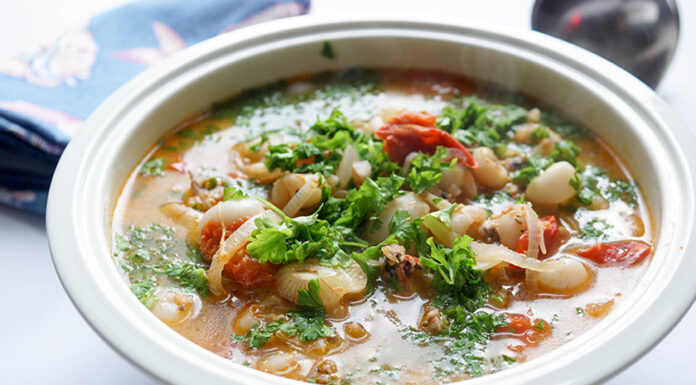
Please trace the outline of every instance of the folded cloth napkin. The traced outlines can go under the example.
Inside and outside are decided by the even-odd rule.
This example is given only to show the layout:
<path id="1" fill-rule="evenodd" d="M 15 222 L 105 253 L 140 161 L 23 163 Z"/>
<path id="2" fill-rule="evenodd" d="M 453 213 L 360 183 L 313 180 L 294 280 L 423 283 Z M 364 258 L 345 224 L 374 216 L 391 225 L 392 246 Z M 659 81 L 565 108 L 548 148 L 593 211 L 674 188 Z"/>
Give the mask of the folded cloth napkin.
<path id="1" fill-rule="evenodd" d="M 202 40 L 248 25 L 272 19 L 303 14 L 309 11 L 310 0 L 200 0 L 195 2 L 184 0 L 150 0 L 132 3 L 99 15 L 82 25 L 64 34 L 51 45 L 42 47 L 37 51 L 16 57 L 0 58 L 0 203 L 39 213 L 44 213 L 50 178 L 61 154 L 70 139 L 80 127 L 83 121 L 106 97 L 139 72 L 172 54 Z"/>

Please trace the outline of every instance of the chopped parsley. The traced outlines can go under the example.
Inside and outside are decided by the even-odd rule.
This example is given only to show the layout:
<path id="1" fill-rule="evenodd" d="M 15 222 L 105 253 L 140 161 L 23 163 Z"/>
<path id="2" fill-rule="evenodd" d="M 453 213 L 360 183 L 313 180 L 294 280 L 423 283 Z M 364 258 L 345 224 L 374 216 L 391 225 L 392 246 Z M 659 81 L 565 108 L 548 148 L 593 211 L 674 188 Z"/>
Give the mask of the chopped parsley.
<path id="1" fill-rule="evenodd" d="M 320 52 L 322 56 L 328 59 L 335 59 L 336 57 L 331 44 L 329 41 L 325 40 L 323 41 L 322 42 L 322 47 Z"/>
<path id="2" fill-rule="evenodd" d="M 483 372 L 481 366 L 483 359 L 482 354 L 487 342 L 496 330 L 507 325 L 504 316 L 489 313 L 478 310 L 487 300 L 491 288 L 483 279 L 483 273 L 473 268 L 476 263 L 474 255 L 469 246 L 471 238 L 465 235 L 457 237 L 451 249 L 435 244 L 431 237 L 427 241 L 430 251 L 429 255 L 421 255 L 421 261 L 425 267 L 434 272 L 433 287 L 437 294 L 436 298 L 432 301 L 432 305 L 438 308 L 446 318 L 448 327 L 439 334 L 433 335 L 410 327 L 404 331 L 403 338 L 421 345 L 438 344 L 443 347 L 445 355 L 430 361 L 436 376 L 443 376 L 461 372 L 465 372 L 473 376 L 480 376 Z"/>
<path id="3" fill-rule="evenodd" d="M 588 206 L 592 205 L 594 197 L 597 196 L 611 202 L 615 202 L 620 200 L 631 206 L 637 205 L 637 195 L 635 187 L 632 183 L 621 180 L 613 180 L 600 168 L 593 166 L 587 165 L 580 170 L 571 182 L 571 186 L 578 192 L 576 199 L 579 204 L 584 206 Z"/>
<path id="4" fill-rule="evenodd" d="M 554 146 L 554 150 L 551 152 L 550 157 L 554 162 L 566 161 L 574 166 L 578 165 L 577 157 L 580 153 L 581 149 L 572 142 L 573 141 L 567 140 L 562 140 L 555 143 Z"/>
<path id="5" fill-rule="evenodd" d="M 548 129 L 542 126 L 536 126 L 532 131 L 530 135 L 530 140 L 532 144 L 538 144 L 542 140 L 546 138 L 549 138 L 550 136 Z"/>
<path id="6" fill-rule="evenodd" d="M 485 146 L 495 150 L 499 149 L 502 142 L 510 140 L 512 136 L 511 129 L 513 125 L 524 121 L 528 112 L 525 108 L 514 105 L 499 105 L 489 104 L 475 97 L 469 97 L 459 101 L 454 100 L 452 104 L 444 108 L 437 123 L 439 128 L 451 133 L 464 144 L 469 147 L 480 146 Z M 456 108 L 458 104 L 462 108 Z"/>
<path id="7" fill-rule="evenodd" d="M 581 235 L 583 239 L 588 239 L 605 240 L 609 237 L 607 233 L 612 227 L 603 219 L 595 217 L 586 223 L 581 227 Z"/>
<path id="8" fill-rule="evenodd" d="M 306 342 L 325 337 L 330 337 L 336 334 L 336 330 L 332 327 L 325 324 L 326 315 L 326 311 L 319 296 L 320 288 L 321 287 L 317 279 L 309 281 L 307 290 L 303 289 L 298 290 L 297 308 L 295 312 L 285 314 L 284 318 L 280 320 L 261 325 L 256 324 L 252 328 L 246 335 L 240 336 L 233 334 L 231 337 L 233 341 L 238 343 L 246 341 L 248 347 L 254 349 L 262 347 L 269 342 L 275 333 L 282 332 L 291 337 L 296 337 L 302 342 Z"/>
<path id="9" fill-rule="evenodd" d="M 257 229 L 253 231 L 247 246 L 247 251 L 251 257 L 258 259 L 260 263 L 286 264 L 292 262 L 303 262 L 309 258 L 317 258 L 322 265 L 348 267 L 351 262 L 350 254 L 343 248 L 367 246 L 363 241 L 351 237 L 352 231 L 345 231 L 340 227 L 332 226 L 328 221 L 318 218 L 318 211 L 309 216 L 291 218 L 269 202 L 257 197 L 257 199 L 277 213 L 281 218 L 280 222 L 268 216 L 262 216 L 256 220 Z"/>
<path id="10" fill-rule="evenodd" d="M 544 170 L 551 166 L 555 161 L 551 158 L 544 157 L 538 154 L 530 154 L 527 158 L 528 166 L 512 173 L 511 178 L 523 187 L 527 186 L 530 182 Z"/>
<path id="11" fill-rule="evenodd" d="M 121 269 L 128 277 L 131 283 L 131 289 L 141 302 L 150 308 L 158 300 L 154 293 L 159 279 L 167 279 L 181 288 L 190 292 L 196 292 L 202 297 L 209 296 L 209 288 L 206 276 L 206 266 L 201 262 L 199 249 L 194 246 L 176 238 L 172 228 L 156 224 L 145 227 L 137 227 L 133 226 L 123 235 L 114 235 L 114 253 Z"/>
<path id="12" fill-rule="evenodd" d="M 146 278 L 131 285 L 131 290 L 136 296 L 147 308 L 151 308 L 155 303 L 158 299 L 155 293 L 156 285 L 155 281 L 151 278 Z"/>
<path id="13" fill-rule="evenodd" d="M 164 160 L 162 157 L 158 157 L 147 162 L 142 166 L 139 172 L 141 175 L 148 176 L 160 176 L 164 174 Z"/>
<path id="14" fill-rule="evenodd" d="M 430 154 L 420 153 L 411 161 L 407 178 L 408 184 L 415 193 L 420 193 L 438 184 L 442 178 L 444 171 L 453 169 L 457 161 L 456 157 L 447 162 L 446 159 L 449 155 L 449 150 L 444 147 L 438 147 L 435 153 L 431 155 Z"/>

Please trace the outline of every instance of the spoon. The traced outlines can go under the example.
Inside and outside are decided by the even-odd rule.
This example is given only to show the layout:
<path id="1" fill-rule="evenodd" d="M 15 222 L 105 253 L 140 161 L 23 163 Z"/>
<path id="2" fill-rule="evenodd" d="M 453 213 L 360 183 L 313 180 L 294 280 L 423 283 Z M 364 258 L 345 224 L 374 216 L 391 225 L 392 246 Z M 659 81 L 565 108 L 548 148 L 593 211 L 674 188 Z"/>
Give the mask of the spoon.
<path id="1" fill-rule="evenodd" d="M 602 56 L 629 71 L 653 89 L 659 84 L 677 48 L 680 26 L 678 9 L 674 0 L 536 0 L 532 15 L 532 29 L 566 40 Z"/>

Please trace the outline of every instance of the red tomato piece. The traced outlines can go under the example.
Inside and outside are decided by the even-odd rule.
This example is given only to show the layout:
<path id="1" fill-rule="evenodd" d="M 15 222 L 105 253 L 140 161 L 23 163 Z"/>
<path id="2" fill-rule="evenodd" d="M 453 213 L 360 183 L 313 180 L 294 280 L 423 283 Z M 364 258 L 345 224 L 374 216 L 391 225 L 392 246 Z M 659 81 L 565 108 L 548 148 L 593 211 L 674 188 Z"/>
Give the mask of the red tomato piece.
<path id="1" fill-rule="evenodd" d="M 588 259 L 600 265 L 621 265 L 630 266 L 635 265 L 641 262 L 650 254 L 651 250 L 650 246 L 641 242 L 635 241 L 619 241 L 621 242 L 603 243 L 598 243 L 591 247 L 577 251 L 576 254 L 581 257 Z"/>
<path id="2" fill-rule="evenodd" d="M 313 155 L 312 157 L 298 160 L 296 163 L 296 167 L 300 167 L 302 165 L 306 165 L 311 164 L 314 162 L 315 158 Z"/>
<path id="3" fill-rule="evenodd" d="M 530 346 L 536 346 L 542 341 L 552 335 L 552 328 L 549 323 L 541 319 L 537 319 L 533 321 L 527 316 L 523 314 L 513 313 L 503 313 L 509 325 L 497 329 L 495 338 L 510 338 L 519 340 L 522 344 L 511 344 L 507 348 L 516 352 L 520 352 Z"/>
<path id="4" fill-rule="evenodd" d="M 431 154 L 435 152 L 438 146 L 447 147 L 450 151 L 450 155 L 458 160 L 469 168 L 478 168 L 477 164 L 467 149 L 456 139 L 450 134 L 435 127 L 437 117 L 423 112 L 405 112 L 397 115 L 375 133 L 376 137 L 384 141 L 384 150 L 389 156 L 392 161 L 402 164 L 404 160 L 409 153 L 418 151 Z"/>
<path id="5" fill-rule="evenodd" d="M 219 221 L 209 221 L 201 230 L 201 244 L 200 249 L 204 258 L 210 261 L 217 251 L 220 245 L 220 241 L 222 236 L 222 227 Z M 246 218 L 242 218 L 225 226 L 225 239 L 231 235 L 236 230 L 248 219 Z"/>
<path id="6" fill-rule="evenodd" d="M 388 123 L 389 125 L 396 124 L 415 124 L 423 127 L 434 128 L 436 127 L 436 123 L 437 117 L 433 115 L 424 112 L 410 111 L 405 111 L 393 117 Z"/>
<path id="7" fill-rule="evenodd" d="M 539 259 L 543 259 L 555 253 L 560 245 L 560 236 L 558 232 L 558 225 L 555 216 L 547 216 L 539 219 L 541 224 L 543 227 L 543 235 L 546 248 L 546 253 L 539 253 Z M 527 251 L 529 244 L 529 235 L 527 230 L 520 237 L 516 251 L 519 253 L 524 253 Z"/>
<path id="8" fill-rule="evenodd" d="M 235 256 L 224 266 L 223 271 L 226 275 L 230 276 L 237 284 L 246 288 L 269 287 L 274 282 L 274 274 L 277 267 L 271 264 L 263 264 L 252 258 L 245 252 L 240 257 Z M 205 259 L 210 261 L 219 248 L 222 235 L 222 227 L 220 223 L 216 221 L 211 221 L 204 226 L 201 231 L 201 251 Z M 225 240 L 245 222 L 248 218 L 241 218 L 225 226 Z"/>
<path id="9" fill-rule="evenodd" d="M 273 285 L 274 281 L 274 275 L 277 269 L 275 265 L 264 263 L 260 263 L 255 259 L 251 257 L 245 252 L 241 258 L 234 258 L 224 266 L 223 272 L 232 278 L 239 285 L 245 288 L 252 288 L 269 287 Z"/>

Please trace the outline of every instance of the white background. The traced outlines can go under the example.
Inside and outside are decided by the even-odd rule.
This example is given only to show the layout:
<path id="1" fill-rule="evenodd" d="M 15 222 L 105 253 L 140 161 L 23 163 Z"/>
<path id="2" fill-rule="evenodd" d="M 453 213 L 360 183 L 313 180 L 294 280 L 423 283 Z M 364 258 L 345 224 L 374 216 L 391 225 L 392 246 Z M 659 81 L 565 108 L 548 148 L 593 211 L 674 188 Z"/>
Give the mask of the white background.
<path id="1" fill-rule="evenodd" d="M 0 206 L 0 384 L 149 384 L 155 382 L 120 357 L 92 331 L 73 306 L 60 284 L 51 261 L 42 217 Z M 6 56 L 30 49 L 38 43 L 50 41 L 60 31 L 83 21 L 91 15 L 127 2 L 123 0 L 0 0 L 0 55 Z M 312 14 L 333 15 L 387 13 L 412 13 L 424 17 L 440 15 L 476 19 L 528 28 L 533 0 L 419 0 L 413 1 L 399 0 L 313 0 Z M 663 342 L 625 371 L 608 382 L 612 385 L 637 384 L 696 384 L 696 366 L 694 348 L 696 341 L 696 306 L 691 310 Z M 680 45 L 671 67 L 658 92 L 696 132 L 693 116 L 696 104 L 696 0 L 681 0 L 682 25 Z"/>

